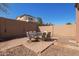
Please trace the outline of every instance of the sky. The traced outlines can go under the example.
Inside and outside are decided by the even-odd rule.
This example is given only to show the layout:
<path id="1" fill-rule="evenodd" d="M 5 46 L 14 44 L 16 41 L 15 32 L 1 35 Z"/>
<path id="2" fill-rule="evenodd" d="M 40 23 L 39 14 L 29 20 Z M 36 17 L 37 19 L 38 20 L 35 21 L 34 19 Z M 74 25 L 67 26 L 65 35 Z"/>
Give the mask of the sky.
<path id="1" fill-rule="evenodd" d="M 1 12 L 0 13 L 0 17 L 4 17 L 14 19 L 16 19 L 17 16 L 20 16 L 24 14 L 28 14 L 33 16 L 36 17 L 41 17 L 44 23 L 51 23 L 57 25 L 61 25 L 65 24 L 69 22 L 74 23 L 76 22 L 76 11 L 73 3 L 11 3 L 10 5 L 9 3 L 8 11 L 9 9 L 9 14 L 5 14 Z"/>

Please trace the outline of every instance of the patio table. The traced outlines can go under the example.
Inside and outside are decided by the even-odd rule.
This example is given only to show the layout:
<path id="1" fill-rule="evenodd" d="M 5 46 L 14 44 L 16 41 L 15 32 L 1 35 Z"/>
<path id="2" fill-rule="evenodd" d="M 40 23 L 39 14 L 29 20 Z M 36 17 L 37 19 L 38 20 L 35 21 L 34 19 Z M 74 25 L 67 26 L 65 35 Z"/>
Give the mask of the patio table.
<path id="1" fill-rule="evenodd" d="M 42 33 L 40 32 L 29 32 L 28 31 L 27 36 L 31 41 L 32 38 L 36 39 L 40 39 L 38 38 L 42 37 Z"/>

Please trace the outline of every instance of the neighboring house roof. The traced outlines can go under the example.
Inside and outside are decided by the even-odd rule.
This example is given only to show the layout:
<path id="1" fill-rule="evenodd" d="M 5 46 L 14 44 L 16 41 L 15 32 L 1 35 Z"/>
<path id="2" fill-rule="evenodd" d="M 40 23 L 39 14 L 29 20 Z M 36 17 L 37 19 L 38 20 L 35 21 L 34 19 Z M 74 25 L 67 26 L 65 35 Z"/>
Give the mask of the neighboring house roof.
<path id="1" fill-rule="evenodd" d="M 33 18 L 36 18 L 32 16 L 27 14 L 24 14 L 18 17 L 28 16 Z"/>

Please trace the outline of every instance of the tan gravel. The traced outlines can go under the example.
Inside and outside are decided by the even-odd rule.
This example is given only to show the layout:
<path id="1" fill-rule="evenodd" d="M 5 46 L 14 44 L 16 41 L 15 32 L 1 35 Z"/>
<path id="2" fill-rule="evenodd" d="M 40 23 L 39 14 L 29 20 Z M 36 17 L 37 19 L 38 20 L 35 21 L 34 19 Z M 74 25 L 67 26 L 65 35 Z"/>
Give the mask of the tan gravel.
<path id="1" fill-rule="evenodd" d="M 58 45 L 53 45 L 51 46 L 42 53 L 41 55 L 46 56 L 79 56 L 79 46 L 78 49 L 75 49 L 75 45 L 74 47 L 73 45 L 74 49 L 70 48 L 71 46 L 70 47 L 66 45 L 66 47 L 64 44 L 64 47 L 62 43 L 61 42 L 62 46 Z"/>
<path id="2" fill-rule="evenodd" d="M 79 56 L 79 50 L 77 48 L 75 49 L 76 46 L 70 42 L 68 42 L 69 40 L 73 40 L 67 37 L 62 37 L 62 38 L 59 38 L 59 40 L 57 42 L 61 43 L 61 45 L 57 44 L 57 45 L 52 45 L 41 53 L 40 55 L 42 55 L 42 56 Z M 31 50 L 24 45 L 22 45 L 22 44 L 26 43 L 27 40 L 26 40 L 26 38 L 22 39 L 11 40 L 11 41 L 4 42 L 4 43 L 2 42 L 2 43 L 0 43 L 0 48 L 2 47 L 2 48 L 5 48 L 8 47 L 8 46 L 11 47 L 11 46 L 16 46 L 16 47 L 14 47 L 3 51 L 0 51 L 0 56 L 37 56 L 38 54 L 35 53 L 33 50 Z M 70 46 L 73 45 L 73 47 L 74 49 L 71 48 L 68 46 L 67 45 L 70 45 Z M 37 45 L 34 45 L 34 42 L 32 46 L 34 45 L 34 46 L 37 46 Z M 39 43 L 38 46 L 42 46 Z M 37 41 L 35 44 L 38 43 Z M 64 43 L 65 45 L 62 44 Z M 63 47 L 63 46 L 65 46 Z M 14 43 L 13 42 L 14 42 Z M 15 43 L 15 44 L 14 44 Z M 43 43 L 42 44 L 43 44 Z M 16 46 L 17 45 L 17 46 Z M 66 46 L 65 45 L 66 45 Z M 36 47 L 37 48 L 37 47 Z M 69 47 L 69 48 L 68 48 Z M 78 48 L 79 48 L 79 47 Z M 40 48 L 39 49 L 40 49 Z"/>
<path id="3" fill-rule="evenodd" d="M 37 54 L 33 51 L 29 49 L 22 45 L 20 45 L 15 47 L 2 51 L 0 51 L 0 56 L 36 56 Z"/>

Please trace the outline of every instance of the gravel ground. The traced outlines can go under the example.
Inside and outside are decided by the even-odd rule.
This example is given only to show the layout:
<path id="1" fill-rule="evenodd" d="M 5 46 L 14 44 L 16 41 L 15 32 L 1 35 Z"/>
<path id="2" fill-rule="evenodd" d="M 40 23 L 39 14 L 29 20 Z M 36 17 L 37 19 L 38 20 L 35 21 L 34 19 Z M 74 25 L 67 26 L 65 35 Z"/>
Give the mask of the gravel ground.
<path id="1" fill-rule="evenodd" d="M 79 51 L 78 50 L 74 50 L 69 48 L 62 47 L 55 45 L 51 45 L 51 46 L 39 55 L 44 56 L 79 56 Z M 18 46 L 13 48 L 3 51 L 0 52 L 0 56 L 37 56 L 39 54 L 37 54 L 31 50 L 21 45 Z"/>
<path id="2" fill-rule="evenodd" d="M 79 56 L 79 51 L 78 50 L 74 50 L 70 48 L 67 48 L 55 45 L 53 45 L 51 46 L 42 53 L 43 56 Z M 56 40 L 62 44 L 63 42 L 64 44 L 76 46 L 77 45 L 68 41 L 71 40 L 76 40 L 74 38 L 70 37 L 60 37 L 58 38 L 60 39 Z"/>
<path id="3" fill-rule="evenodd" d="M 14 47 L 10 49 L 4 50 L 6 51 L 0 51 L 0 56 L 36 56 L 37 54 L 31 50 L 27 48 L 22 45 L 21 45 Z"/>
<path id="4" fill-rule="evenodd" d="M 67 48 L 57 46 L 53 45 L 51 46 L 42 53 L 41 55 L 46 56 L 79 56 L 79 51 L 78 50 L 74 50 Z"/>
<path id="5" fill-rule="evenodd" d="M 79 51 L 78 50 L 70 49 L 72 48 L 67 48 L 56 45 L 52 45 L 40 54 L 43 56 L 79 56 Z M 18 46 L 4 51 L 0 51 L 0 56 L 37 56 L 37 54 L 31 50 L 21 45 Z M 59 38 L 58 41 L 58 42 L 63 43 L 70 45 L 71 45 L 71 43 L 67 41 L 72 40 L 74 39 L 67 37 L 61 37 L 63 38 Z M 10 43 L 12 45 L 14 45 L 13 43 L 9 42 L 4 42 L 6 43 L 4 44 L 1 43 L 0 44 L 2 44 L 1 47 L 5 47 L 6 45 L 5 44 Z M 16 45 L 18 43 L 19 45 L 20 41 L 19 43 L 19 39 L 18 41 L 17 39 L 18 42 L 16 43 L 15 44 Z M 23 41 L 23 42 L 21 43 L 24 43 L 24 41 L 25 40 L 27 39 L 25 39 L 23 40 L 20 40 L 21 41 Z M 16 40 L 11 41 L 14 42 L 16 41 Z"/>

